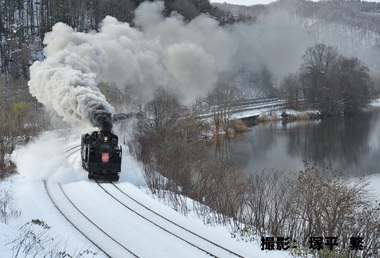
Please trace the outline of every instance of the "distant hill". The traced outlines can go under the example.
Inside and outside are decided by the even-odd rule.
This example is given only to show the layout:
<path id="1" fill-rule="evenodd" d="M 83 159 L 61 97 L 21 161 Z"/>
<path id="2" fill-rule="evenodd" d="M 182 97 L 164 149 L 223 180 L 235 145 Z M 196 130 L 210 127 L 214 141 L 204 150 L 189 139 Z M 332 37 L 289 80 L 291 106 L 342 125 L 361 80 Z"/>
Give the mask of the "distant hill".
<path id="1" fill-rule="evenodd" d="M 361 1 L 350 1 L 340 0 L 315 2 L 302 0 L 280 0 L 267 5 L 242 6 L 223 3 L 224 4 L 214 3 L 213 6 L 243 20 L 253 20 L 260 22 L 270 15 L 280 11 L 285 11 L 289 14 L 289 18 L 294 24 L 302 27 L 308 31 L 315 41 L 329 45 L 336 46 L 340 51 L 349 56 L 356 56 L 361 59 L 370 67 L 371 73 L 376 74 L 380 74 L 380 3 Z"/>

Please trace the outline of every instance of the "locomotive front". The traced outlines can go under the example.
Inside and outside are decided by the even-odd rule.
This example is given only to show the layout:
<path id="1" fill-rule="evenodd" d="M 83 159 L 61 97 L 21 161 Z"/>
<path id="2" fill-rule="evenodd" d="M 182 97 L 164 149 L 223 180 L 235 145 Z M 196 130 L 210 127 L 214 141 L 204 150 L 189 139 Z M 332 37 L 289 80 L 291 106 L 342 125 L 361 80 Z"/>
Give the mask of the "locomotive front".
<path id="1" fill-rule="evenodd" d="M 86 134 L 82 135 L 81 145 L 81 149 L 82 165 L 84 169 L 88 171 L 88 177 L 89 179 L 105 181 L 118 181 L 121 170 L 121 163 L 122 149 L 118 142 L 118 137 L 114 134 L 109 131 L 102 130 L 100 131 L 95 131 L 90 134 Z"/>

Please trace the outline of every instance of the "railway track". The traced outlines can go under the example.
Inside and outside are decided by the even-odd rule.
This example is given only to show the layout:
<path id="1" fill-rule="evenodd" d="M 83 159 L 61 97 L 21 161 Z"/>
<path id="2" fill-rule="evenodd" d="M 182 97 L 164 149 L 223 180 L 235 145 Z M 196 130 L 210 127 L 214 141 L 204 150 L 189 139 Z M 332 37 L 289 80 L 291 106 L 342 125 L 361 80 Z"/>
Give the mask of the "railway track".
<path id="1" fill-rule="evenodd" d="M 209 256 L 214 257 L 245 257 L 236 252 L 208 239 L 200 234 L 193 231 L 181 225 L 148 207 L 113 183 L 101 183 L 97 182 L 98 187 L 94 187 L 95 185 L 85 181 L 73 184 L 63 186 L 57 183 L 49 183 L 44 180 L 44 186 L 47 194 L 53 204 L 62 215 L 71 225 L 100 251 L 107 257 L 153 257 L 153 255 L 136 248 L 133 243 L 133 232 L 127 237 L 119 232 L 125 232 L 142 231 L 137 225 L 128 225 L 128 220 L 133 216 L 138 216 L 144 229 L 148 224 L 150 228 L 157 228 L 147 232 L 149 235 L 148 240 L 144 239 L 148 244 L 158 237 L 151 236 L 151 232 L 162 231 L 157 233 L 160 237 L 164 234 L 170 234 L 162 239 L 172 239 L 167 241 L 184 247 L 182 251 L 175 250 L 175 251 L 183 254 L 172 254 L 170 248 L 161 246 L 160 242 L 155 244 L 164 251 L 170 254 L 168 257 L 181 257 L 189 248 L 197 251 L 197 257 Z M 80 145 L 75 145 L 66 150 L 66 159 L 79 151 Z M 102 217 L 113 220 L 119 220 L 115 223 L 107 224 L 103 219 L 99 220 L 99 217 Z M 104 216 L 96 216 L 95 213 L 108 213 Z M 112 229 L 112 225 L 117 225 L 121 227 L 116 230 Z M 140 243 L 143 241 L 140 240 L 134 243 Z M 112 211 L 111 211 L 115 206 L 119 206 Z M 184 244 L 179 244 L 179 240 Z M 121 216 L 125 217 L 124 221 Z"/>
<path id="2" fill-rule="evenodd" d="M 76 153 L 80 150 L 81 146 L 80 144 L 69 148 L 70 149 L 65 150 L 66 159 L 67 158 L 68 158 Z"/>
<path id="3" fill-rule="evenodd" d="M 67 195 L 63 189 L 61 184 L 57 183 L 47 183 L 44 179 L 44 187 L 48 197 L 58 211 L 73 227 L 107 257 L 117 257 L 118 253 L 106 250 L 118 250 L 122 249 L 127 257 L 138 257 L 137 255 L 115 239 L 95 223 L 79 209 Z M 75 145 L 65 150 L 65 156 L 68 158 L 77 153 L 81 146 L 80 143 L 79 145 Z M 107 246 L 101 246 L 105 242 L 107 242 Z M 104 241 L 104 238 L 110 239 L 108 241 Z M 98 239 L 102 239 L 102 241 L 97 241 Z M 111 246 L 108 245 L 111 241 Z"/>
<path id="4" fill-rule="evenodd" d="M 79 209 L 67 195 L 60 184 L 54 183 L 48 183 L 44 181 L 45 190 L 49 198 L 53 204 L 66 220 L 91 243 L 102 252 L 105 256 L 110 257 L 116 257 L 120 254 L 120 250 L 122 250 L 126 257 L 138 257 L 136 254 L 115 239 L 104 230 L 95 223 Z M 102 243 L 107 243 L 107 246 L 102 245 Z M 104 238 L 108 239 L 106 242 Z"/>
<path id="5" fill-rule="evenodd" d="M 135 213 L 142 218 L 188 244 L 214 257 L 245 257 L 229 249 L 204 237 L 199 234 L 192 231 L 158 213 L 137 200 L 122 190 L 114 183 L 96 183 L 110 196 L 124 207 Z"/>

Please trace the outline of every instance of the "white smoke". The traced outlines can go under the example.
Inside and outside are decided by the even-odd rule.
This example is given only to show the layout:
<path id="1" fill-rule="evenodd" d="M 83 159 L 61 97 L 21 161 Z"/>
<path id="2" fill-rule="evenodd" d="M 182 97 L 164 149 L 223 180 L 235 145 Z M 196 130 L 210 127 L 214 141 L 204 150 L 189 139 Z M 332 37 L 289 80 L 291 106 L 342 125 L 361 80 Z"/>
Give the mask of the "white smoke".
<path id="1" fill-rule="evenodd" d="M 99 75 L 104 68 L 106 59 L 104 51 L 97 46 L 91 43 L 92 34 L 84 34 L 75 32 L 65 24 L 59 23 L 54 26 L 52 33 L 47 33 L 44 42 L 47 46 L 44 51 L 46 58 L 43 62 L 36 61 L 31 67 L 30 70 L 31 77 L 28 83 L 31 94 L 48 107 L 54 110 L 68 122 L 74 125 L 91 123 L 93 125 L 102 129 L 112 129 L 111 116 L 113 112 L 113 107 L 109 104 L 96 86 L 99 81 Z"/>
<path id="2" fill-rule="evenodd" d="M 16 164 L 18 173 L 23 176 L 30 176 L 42 180 L 63 183 L 69 183 L 87 179 L 87 174 L 81 167 L 80 153 L 79 153 L 78 148 L 74 149 L 70 149 L 75 145 L 69 146 L 65 146 L 65 143 L 74 141 L 71 137 L 60 134 L 62 133 L 51 131 L 53 132 L 44 132 L 36 139 L 19 149 L 16 149 L 12 154 L 12 161 Z M 68 135 L 78 135 L 75 133 L 71 132 L 67 132 Z M 67 158 L 66 157 L 73 153 L 74 151 L 76 153 Z M 79 146 L 78 142 L 75 146 Z"/>
<path id="3" fill-rule="evenodd" d="M 44 50 L 45 60 L 35 62 L 31 67 L 30 91 L 39 101 L 55 111 L 66 121 L 74 125 L 90 124 L 102 128 L 111 128 L 110 118 L 114 110 L 96 86 L 102 81 L 131 86 L 146 100 L 150 98 L 156 89 L 162 87 L 172 91 L 181 97 L 187 104 L 200 97 L 206 96 L 216 85 L 221 76 L 227 76 L 241 69 L 256 71 L 263 65 L 276 75 L 282 76 L 298 68 L 302 54 L 310 44 L 307 39 L 307 33 L 291 25 L 286 15 L 269 15 L 266 19 L 251 25 L 239 24 L 228 27 L 220 27 L 217 21 L 203 14 L 186 24 L 178 14 L 164 19 L 161 14 L 164 7 L 163 2 L 142 3 L 136 11 L 135 20 L 136 28 L 132 28 L 128 23 L 119 22 L 114 18 L 109 16 L 104 19 L 98 32 L 83 33 L 77 32 L 63 23 L 56 24 L 51 32 L 47 33 L 44 42 L 47 46 Z"/>
<path id="4" fill-rule="evenodd" d="M 238 24 L 232 27 L 232 33 L 238 48 L 237 55 L 234 59 L 234 67 L 243 67 L 249 71 L 256 71 L 264 66 L 279 80 L 290 73 L 295 72 L 299 67 L 302 61 L 302 57 L 307 48 L 315 44 L 314 38 L 305 30 L 292 22 L 288 12 L 279 8 L 268 13 L 257 22 L 251 25 L 247 24 Z"/>

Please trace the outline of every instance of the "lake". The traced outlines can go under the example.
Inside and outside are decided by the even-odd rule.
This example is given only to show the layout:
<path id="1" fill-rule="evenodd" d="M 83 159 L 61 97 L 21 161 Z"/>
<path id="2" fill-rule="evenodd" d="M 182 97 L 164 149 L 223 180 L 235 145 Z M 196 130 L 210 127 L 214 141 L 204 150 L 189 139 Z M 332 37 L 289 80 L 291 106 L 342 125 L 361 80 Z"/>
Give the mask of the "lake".
<path id="1" fill-rule="evenodd" d="M 221 152 L 248 173 L 255 173 L 272 168 L 289 172 L 296 172 L 303 169 L 303 160 L 307 160 L 309 164 L 321 167 L 331 166 L 333 170 L 348 176 L 365 176 L 380 173 L 380 107 L 373 107 L 356 115 L 344 118 L 330 118 L 318 121 L 301 121 L 285 123 L 275 122 L 261 123 L 251 128 L 250 132 L 237 138 L 228 140 L 222 143 Z"/>

